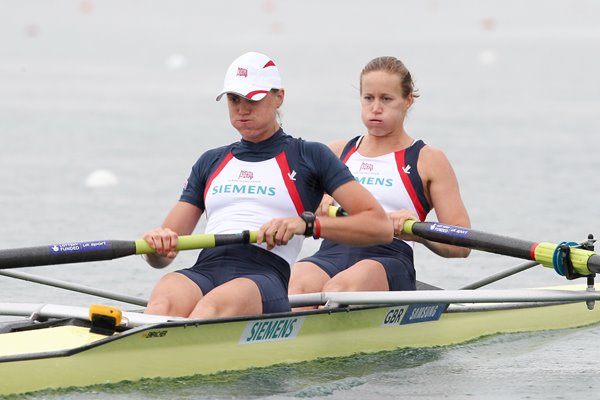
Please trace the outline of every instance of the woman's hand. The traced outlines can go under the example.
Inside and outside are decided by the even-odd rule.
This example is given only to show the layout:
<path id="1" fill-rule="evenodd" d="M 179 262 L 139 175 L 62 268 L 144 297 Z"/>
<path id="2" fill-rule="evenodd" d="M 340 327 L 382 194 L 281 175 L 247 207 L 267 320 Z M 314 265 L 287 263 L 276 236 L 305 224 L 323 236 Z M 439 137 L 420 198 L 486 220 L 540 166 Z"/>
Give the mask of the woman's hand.
<path id="1" fill-rule="evenodd" d="M 257 245 L 266 242 L 268 250 L 270 250 L 276 246 L 286 245 L 295 234 L 303 235 L 306 229 L 306 224 L 301 217 L 297 216 L 298 217 L 282 218 L 273 219 L 262 225 L 257 234 Z"/>
<path id="2" fill-rule="evenodd" d="M 330 206 L 333 205 L 334 201 L 333 197 L 329 196 L 330 195 L 325 194 L 322 199 L 320 204 L 315 213 L 316 216 L 328 216 Z"/>
<path id="3" fill-rule="evenodd" d="M 156 255 L 168 258 L 172 260 L 176 257 L 177 253 L 176 248 L 178 241 L 178 234 L 169 228 L 160 227 L 144 233 L 143 237 L 152 248 L 156 250 Z"/>
<path id="4" fill-rule="evenodd" d="M 388 213 L 388 216 L 392 223 L 394 231 L 394 237 L 404 240 L 411 241 L 420 241 L 421 239 L 414 235 L 403 233 L 403 227 L 406 220 L 411 220 L 420 221 L 416 213 L 410 210 L 406 209 L 400 210 Z"/>

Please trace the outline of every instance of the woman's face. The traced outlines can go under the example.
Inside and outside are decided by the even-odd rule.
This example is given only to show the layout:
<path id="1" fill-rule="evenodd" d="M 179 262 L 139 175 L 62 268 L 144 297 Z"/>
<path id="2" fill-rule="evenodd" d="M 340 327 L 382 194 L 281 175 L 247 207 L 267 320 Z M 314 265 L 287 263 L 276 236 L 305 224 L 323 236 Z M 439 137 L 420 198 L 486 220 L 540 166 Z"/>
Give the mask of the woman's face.
<path id="1" fill-rule="evenodd" d="M 244 139 L 253 142 L 259 142 L 267 139 L 273 135 L 279 128 L 279 124 L 277 120 L 277 110 L 283 102 L 284 96 L 284 90 L 280 89 L 275 92 L 270 92 L 262 99 L 258 101 L 252 101 L 238 95 L 232 94 L 227 94 L 227 101 L 231 125 L 238 130 Z"/>
<path id="2" fill-rule="evenodd" d="M 369 133 L 378 136 L 383 136 L 403 129 L 403 124 L 406 113 L 412 102 L 412 94 L 405 98 L 403 95 L 399 76 L 385 71 L 372 71 L 363 75 L 361 85 L 362 89 L 361 98 L 361 115 L 363 123 L 367 128 Z"/>

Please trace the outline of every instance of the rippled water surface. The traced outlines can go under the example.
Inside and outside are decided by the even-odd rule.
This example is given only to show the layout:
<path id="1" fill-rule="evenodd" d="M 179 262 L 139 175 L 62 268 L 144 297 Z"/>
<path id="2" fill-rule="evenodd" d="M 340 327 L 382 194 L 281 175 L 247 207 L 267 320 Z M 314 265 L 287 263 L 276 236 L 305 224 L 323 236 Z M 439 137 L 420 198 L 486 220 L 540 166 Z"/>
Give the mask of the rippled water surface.
<path id="1" fill-rule="evenodd" d="M 227 65 L 243 51 L 258 50 L 273 56 L 282 71 L 287 98 L 281 114 L 285 130 L 296 136 L 325 142 L 362 133 L 358 100 L 358 75 L 364 64 L 377 55 L 394 55 L 406 62 L 421 93 L 408 117 L 408 133 L 444 150 L 454 166 L 475 229 L 536 241 L 582 241 L 589 233 L 600 234 L 599 196 L 600 102 L 599 4 L 592 1 L 518 1 L 257 1 L 236 2 L 76 0 L 34 1 L 6 0 L 0 14 L 0 248 L 100 239 L 134 239 L 160 223 L 176 199 L 192 164 L 203 151 L 239 138 L 229 126 L 225 105 L 214 101 Z M 596 372 L 600 369 L 594 349 L 600 330 L 593 328 L 533 334 L 502 335 L 454 347 L 391 352 L 221 375 L 139 383 L 36 395 L 29 398 L 118 399 L 169 398 L 192 399 L 225 398 L 352 398 L 553 399 L 578 398 L 598 392 Z M 145 298 L 165 270 L 151 270 L 137 256 L 109 262 L 30 268 L 27 272 Z M 445 260 L 420 247 L 416 251 L 418 279 L 441 287 L 455 289 L 521 262 L 513 259 L 475 251 L 467 260 Z M 0 277 L 1 301 L 45 302 L 83 305 L 99 301 L 95 297 Z M 530 287 L 565 283 L 555 272 L 540 267 L 492 285 L 496 288 Z M 190 264 L 195 255 L 182 253 L 170 270 Z M 308 241 L 302 253 L 311 253 L 317 245 Z M 108 173 L 94 182 L 87 182 L 100 170 Z"/>

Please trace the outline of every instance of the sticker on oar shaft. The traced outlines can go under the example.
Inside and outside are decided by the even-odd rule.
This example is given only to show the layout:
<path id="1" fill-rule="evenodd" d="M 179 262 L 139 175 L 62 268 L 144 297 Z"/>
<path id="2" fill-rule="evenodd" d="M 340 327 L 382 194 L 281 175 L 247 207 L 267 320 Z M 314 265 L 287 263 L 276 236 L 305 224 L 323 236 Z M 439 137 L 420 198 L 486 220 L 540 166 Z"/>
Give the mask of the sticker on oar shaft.
<path id="1" fill-rule="evenodd" d="M 429 229 L 430 231 L 458 237 L 465 237 L 469 234 L 469 230 L 465 228 L 437 223 L 431 223 Z"/>
<path id="2" fill-rule="evenodd" d="M 105 250 L 110 248 L 110 243 L 105 240 L 100 241 L 82 242 L 72 243 L 68 243 L 56 244 L 49 246 L 48 254 L 54 254 L 84 252 L 88 251 Z"/>

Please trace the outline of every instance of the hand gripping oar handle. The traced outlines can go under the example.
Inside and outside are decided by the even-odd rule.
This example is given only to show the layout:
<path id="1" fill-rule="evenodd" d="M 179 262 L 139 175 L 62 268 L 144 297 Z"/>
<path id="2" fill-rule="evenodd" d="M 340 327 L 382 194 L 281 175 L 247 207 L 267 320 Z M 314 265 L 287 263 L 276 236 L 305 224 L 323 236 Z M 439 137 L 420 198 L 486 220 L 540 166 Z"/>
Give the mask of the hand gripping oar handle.
<path id="1" fill-rule="evenodd" d="M 110 240 L 56 244 L 52 245 L 22 248 L 0 250 L 0 269 L 7 269 L 25 267 L 108 260 L 134 255 L 150 254 L 155 252 L 143 238 L 134 241 Z M 243 244 L 256 242 L 257 231 L 243 231 L 239 233 L 225 234 L 202 234 L 179 236 L 177 250 L 188 250 L 214 247 L 229 244 Z"/>
<path id="2" fill-rule="evenodd" d="M 408 220 L 404 224 L 403 231 L 432 241 L 474 249 L 519 258 L 536 261 L 549 268 L 555 268 L 553 259 L 559 245 L 547 242 L 535 242 L 512 238 L 470 229 L 462 227 L 429 222 L 419 222 Z M 600 255 L 592 251 L 579 248 L 570 248 L 570 258 L 574 271 L 582 275 L 589 275 L 600 272 Z"/>

